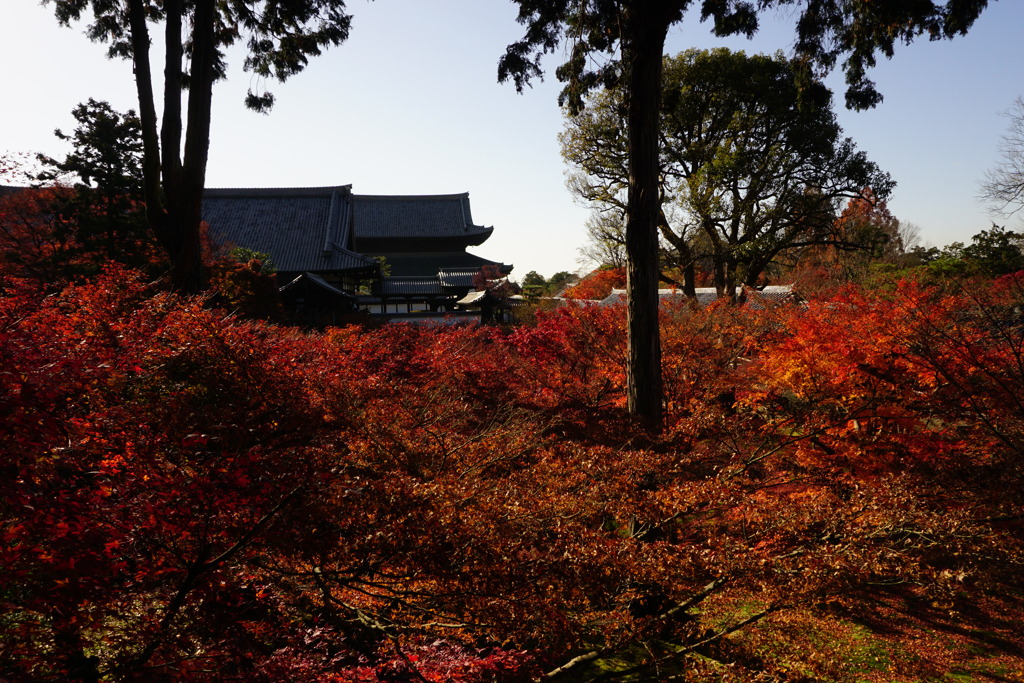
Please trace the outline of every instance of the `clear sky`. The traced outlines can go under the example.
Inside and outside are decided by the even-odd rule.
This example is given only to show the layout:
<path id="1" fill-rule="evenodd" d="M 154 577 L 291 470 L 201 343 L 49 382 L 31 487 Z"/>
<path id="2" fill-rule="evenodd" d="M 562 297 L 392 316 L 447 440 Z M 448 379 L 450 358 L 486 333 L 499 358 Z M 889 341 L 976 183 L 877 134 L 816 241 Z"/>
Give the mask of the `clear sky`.
<path id="1" fill-rule="evenodd" d="M 349 0 L 354 19 L 350 41 L 312 61 L 307 69 L 284 85 L 268 83 L 278 102 L 269 117 L 248 112 L 242 102 L 252 78 L 241 71 L 241 55 L 232 55 L 230 78 L 215 89 L 208 187 L 272 187 L 352 184 L 354 192 L 368 194 L 470 193 L 474 222 L 496 227 L 491 239 L 473 251 L 488 258 L 514 264 L 517 278 L 534 269 L 547 277 L 560 270 L 576 271 L 588 210 L 576 204 L 564 185 L 564 168 L 556 138 L 564 123 L 556 101 L 559 85 L 552 75 L 560 54 L 548 60 L 549 77 L 520 96 L 511 84 L 498 85 L 495 66 L 506 45 L 522 36 L 514 3 L 503 0 Z M 893 60 L 881 62 L 872 74 L 886 100 L 872 112 L 838 111 L 845 132 L 899 183 L 888 206 L 897 218 L 919 225 L 923 242 L 937 246 L 964 240 L 991 225 L 993 218 L 977 199 L 980 178 L 997 161 L 999 140 L 1008 122 L 1001 116 L 1024 91 L 1024 52 L 1019 43 L 1024 24 L 1024 1 L 994 0 L 967 36 L 939 43 L 921 42 L 899 47 Z M 106 60 L 104 47 L 82 36 L 83 26 L 62 29 L 39 0 L 3 0 L 0 10 L 0 62 L 3 66 L 0 118 L 0 153 L 37 152 L 59 155 L 65 151 L 52 130 L 73 130 L 72 108 L 90 97 L 107 101 L 121 111 L 136 107 L 130 62 Z M 792 44 L 793 17 L 770 14 L 755 40 L 714 38 L 693 11 L 671 32 L 666 52 L 721 46 L 756 52 L 787 51 Z M 830 79 L 841 107 L 841 76 Z"/>

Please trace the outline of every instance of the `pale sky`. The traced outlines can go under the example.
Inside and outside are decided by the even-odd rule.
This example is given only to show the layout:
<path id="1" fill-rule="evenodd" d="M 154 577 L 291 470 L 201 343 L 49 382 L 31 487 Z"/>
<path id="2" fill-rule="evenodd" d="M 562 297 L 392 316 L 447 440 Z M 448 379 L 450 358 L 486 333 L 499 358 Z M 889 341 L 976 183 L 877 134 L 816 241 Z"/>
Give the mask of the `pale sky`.
<path id="1" fill-rule="evenodd" d="M 506 45 L 522 37 L 514 3 L 501 0 L 349 0 L 354 19 L 350 41 L 325 53 L 284 85 L 269 83 L 278 101 L 269 117 L 248 112 L 242 102 L 252 78 L 241 71 L 241 55 L 232 55 L 230 77 L 215 88 L 208 187 L 283 187 L 351 184 L 357 194 L 420 194 L 469 192 L 475 223 L 496 227 L 492 238 L 473 252 L 514 265 L 513 279 L 535 270 L 547 277 L 561 270 L 576 271 L 588 210 L 576 204 L 564 184 L 565 170 L 556 138 L 564 123 L 555 98 L 560 86 L 552 75 L 560 54 L 548 60 L 549 77 L 520 96 L 511 84 L 498 85 L 495 66 Z M 1024 91 L 1024 55 L 1019 42 L 1024 23 L 1024 1 L 993 1 L 967 36 L 939 43 L 920 42 L 898 48 L 893 60 L 880 63 L 872 74 L 886 100 L 869 113 L 842 110 L 841 76 L 831 78 L 845 134 L 898 182 L 888 207 L 897 218 L 918 225 L 923 242 L 936 246 L 967 240 L 994 220 L 977 198 L 981 176 L 997 162 L 999 141 L 1008 123 L 1002 115 Z M 53 135 L 55 127 L 70 132 L 75 126 L 70 110 L 90 97 L 108 101 L 118 110 L 137 108 L 130 62 L 106 60 L 104 46 L 91 43 L 81 34 L 85 26 L 62 28 L 39 0 L 4 0 L 0 9 L 0 61 L 3 65 L 0 154 L 44 152 L 56 157 L 67 151 Z M 670 34 L 667 52 L 722 46 L 754 52 L 788 51 L 793 35 L 793 17 L 769 15 L 755 40 L 714 38 L 693 11 Z M 1020 222 L 995 218 L 1000 223 L 1021 230 Z"/>

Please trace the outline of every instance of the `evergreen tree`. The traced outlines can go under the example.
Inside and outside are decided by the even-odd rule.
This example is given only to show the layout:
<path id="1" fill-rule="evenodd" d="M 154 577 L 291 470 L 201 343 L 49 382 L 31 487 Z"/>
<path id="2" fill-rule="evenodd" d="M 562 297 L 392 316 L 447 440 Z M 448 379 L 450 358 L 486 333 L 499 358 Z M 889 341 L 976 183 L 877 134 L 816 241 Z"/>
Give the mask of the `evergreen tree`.
<path id="1" fill-rule="evenodd" d="M 201 258 L 201 209 L 209 147 L 213 83 L 226 74 L 225 50 L 233 44 L 243 42 L 248 52 L 243 66 L 261 79 L 274 78 L 281 81 L 302 71 L 310 57 L 319 55 L 325 47 L 341 44 L 348 36 L 351 17 L 345 11 L 345 0 L 193 0 L 43 0 L 54 5 L 57 19 L 66 26 L 90 13 L 93 19 L 86 32 L 92 40 L 109 43 L 108 56 L 133 60 L 143 144 L 143 192 L 148 223 L 171 262 L 172 287 L 184 292 L 200 292 L 206 280 Z M 158 121 L 151 49 L 151 25 L 163 27 L 163 71 L 162 121 Z M 245 104 L 256 111 L 267 111 L 273 105 L 272 93 L 250 91 Z M 187 89 L 187 104 L 182 100 Z"/>
<path id="2" fill-rule="evenodd" d="M 65 199 L 57 209 L 63 220 L 54 221 L 54 226 L 72 230 L 74 240 L 82 253 L 92 257 L 89 271 L 96 272 L 105 260 L 112 260 L 138 267 L 145 267 L 152 263 L 152 251 L 149 247 L 142 192 L 142 165 L 143 155 L 140 120 L 132 109 L 122 114 L 113 109 L 109 103 L 90 98 L 86 103 L 80 104 L 71 112 L 78 124 L 72 133 L 67 134 L 58 129 L 54 134 L 60 139 L 72 144 L 72 150 L 61 161 L 41 154 L 38 158 L 45 168 L 35 179 L 45 182 L 68 182 L 73 185 L 72 192 L 62 195 Z"/>

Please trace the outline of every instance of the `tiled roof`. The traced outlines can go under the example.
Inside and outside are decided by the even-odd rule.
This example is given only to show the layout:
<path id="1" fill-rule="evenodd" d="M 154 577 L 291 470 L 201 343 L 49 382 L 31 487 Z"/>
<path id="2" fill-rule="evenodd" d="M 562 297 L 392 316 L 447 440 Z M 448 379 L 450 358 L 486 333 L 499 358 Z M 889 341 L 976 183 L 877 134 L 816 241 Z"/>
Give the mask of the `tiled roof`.
<path id="1" fill-rule="evenodd" d="M 469 305 L 478 304 L 487 297 L 489 293 L 485 290 L 478 291 L 474 291 L 470 292 L 456 302 L 458 305 Z"/>
<path id="2" fill-rule="evenodd" d="M 411 297 L 418 296 L 438 296 L 442 294 L 441 284 L 436 276 L 434 277 L 387 277 L 374 285 L 373 295 L 386 297 L 397 296 Z"/>
<path id="3" fill-rule="evenodd" d="M 439 270 L 438 277 L 442 286 L 446 288 L 474 288 L 474 278 L 479 271 L 479 268 L 453 268 L 451 269 Z"/>
<path id="4" fill-rule="evenodd" d="M 208 189 L 203 196 L 203 217 L 209 226 L 211 238 L 218 244 L 243 247 L 268 254 L 278 270 L 284 272 L 312 271 L 322 273 L 374 268 L 378 264 L 372 259 L 347 249 L 351 241 L 350 186 L 316 188 L 256 189 Z"/>
<path id="5" fill-rule="evenodd" d="M 324 291 L 335 296 L 347 299 L 354 299 L 353 295 L 347 293 L 331 284 L 315 273 L 306 272 L 299 275 L 284 285 L 279 287 L 279 291 L 283 293 L 301 287 L 304 283 L 308 283 L 313 287 Z"/>
<path id="6" fill-rule="evenodd" d="M 412 195 L 404 196 L 382 195 L 353 195 L 353 211 L 355 235 L 357 239 L 397 239 L 423 237 L 430 238 L 450 237 L 475 238 L 471 243 L 478 244 L 490 235 L 494 228 L 472 224 L 468 193 L 443 195 Z"/>
<path id="7" fill-rule="evenodd" d="M 463 251 L 446 251 L 444 252 L 415 252 L 403 254 L 384 254 L 392 275 L 405 276 L 434 275 L 440 271 L 468 269 L 477 272 L 484 266 L 492 265 L 501 268 L 503 273 L 511 272 L 512 267 Z"/>

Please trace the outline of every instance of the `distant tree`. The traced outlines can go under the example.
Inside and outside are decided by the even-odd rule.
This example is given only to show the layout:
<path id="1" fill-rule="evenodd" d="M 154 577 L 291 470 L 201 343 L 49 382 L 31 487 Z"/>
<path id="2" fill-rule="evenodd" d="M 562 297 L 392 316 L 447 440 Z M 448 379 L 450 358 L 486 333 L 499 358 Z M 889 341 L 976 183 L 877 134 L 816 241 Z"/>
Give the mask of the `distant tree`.
<path id="1" fill-rule="evenodd" d="M 913 265 L 927 265 L 940 257 L 942 251 L 939 247 L 933 246 L 926 247 L 922 245 L 917 245 L 908 250 L 908 256 L 913 259 Z"/>
<path id="2" fill-rule="evenodd" d="M 871 188 L 865 188 L 860 196 L 851 198 L 836 221 L 837 245 L 827 247 L 841 271 L 842 279 L 855 280 L 866 273 L 872 265 L 881 263 L 896 264 L 907 250 L 900 221 L 891 214 L 884 199 L 878 198 Z M 857 245 L 857 249 L 843 248 L 843 245 Z"/>
<path id="3" fill-rule="evenodd" d="M 907 255 L 919 248 L 923 248 L 921 244 L 921 228 L 916 224 L 908 221 L 900 220 L 898 225 L 899 237 L 899 243 L 903 251 L 902 258 L 905 262 Z"/>
<path id="4" fill-rule="evenodd" d="M 536 271 L 530 271 L 524 276 L 522 284 L 523 287 L 530 287 L 543 286 L 546 282 L 545 278 Z"/>
<path id="5" fill-rule="evenodd" d="M 659 168 L 659 113 L 664 45 L 669 28 L 682 20 L 690 0 L 602 0 L 594 3 L 565 0 L 513 0 L 519 6 L 518 21 L 527 28 L 524 38 L 508 46 L 498 65 L 499 81 L 513 80 L 519 91 L 542 74 L 541 57 L 556 50 L 564 38 L 569 44 L 567 60 L 555 73 L 566 85 L 559 99 L 576 112 L 582 107 L 584 94 L 598 86 L 621 82 L 624 94 L 629 177 L 626 218 L 627 284 L 628 313 L 627 390 L 628 410 L 653 428 L 660 428 L 662 413 L 661 349 L 658 322 L 658 228 L 660 217 Z M 801 3 L 794 48 L 806 80 L 816 71 L 829 71 L 842 56 L 848 84 L 846 106 L 862 109 L 877 105 L 882 99 L 865 72 L 875 64 L 876 52 L 891 58 L 896 41 L 910 42 L 925 32 L 933 39 L 964 34 L 988 4 L 988 0 L 950 0 L 945 4 L 930 2 L 865 4 L 857 0 L 816 0 Z M 701 0 L 701 19 L 713 19 L 716 35 L 752 35 L 757 31 L 759 11 L 793 5 L 795 0 L 766 0 L 760 3 Z M 610 58 L 603 62 L 593 57 L 604 54 Z"/>
<path id="6" fill-rule="evenodd" d="M 970 245 L 955 241 L 945 247 L 928 261 L 928 268 L 932 273 L 944 276 L 957 275 L 973 275 L 998 276 L 1024 270 L 1024 234 L 1008 230 L 1001 226 L 993 225 L 991 229 L 981 231 L 973 236 Z"/>
<path id="7" fill-rule="evenodd" d="M 862 189 L 869 184 L 884 196 L 894 184 L 842 134 L 831 108 L 831 93 L 816 81 L 807 86 L 801 99 L 795 65 L 781 56 L 751 56 L 723 49 L 708 51 L 691 50 L 666 60 L 662 96 L 660 174 L 661 215 L 659 225 L 664 242 L 662 268 L 676 268 L 683 275 L 684 290 L 693 295 L 696 262 L 705 262 L 720 295 L 735 292 L 740 284 L 753 286 L 782 253 L 822 243 L 844 249 L 872 249 L 887 238 L 864 227 L 854 230 L 852 217 L 844 231 L 834 219 L 841 199 L 864 196 L 865 206 L 877 203 L 876 194 Z M 581 198 L 616 209 L 625 206 L 629 171 L 624 164 L 622 92 L 614 88 L 590 97 L 584 110 L 569 118 L 561 140 L 565 159 L 576 168 L 572 187 Z"/>
<path id="8" fill-rule="evenodd" d="M 109 43 L 108 56 L 132 59 L 137 90 L 143 145 L 143 194 L 149 226 L 171 261 L 171 284 L 179 291 L 196 292 L 204 287 L 206 279 L 201 257 L 201 206 L 209 148 L 213 83 L 226 74 L 225 50 L 243 40 L 248 51 L 243 65 L 261 81 L 271 77 L 281 81 L 299 72 L 327 46 L 341 44 L 348 36 L 351 16 L 345 13 L 345 0 L 293 0 L 278 2 L 271 0 L 163 0 L 43 0 L 54 5 L 57 20 L 66 26 L 91 11 L 93 21 L 86 33 L 92 40 Z M 162 122 L 158 123 L 151 54 L 150 24 L 163 24 L 163 72 Z M 252 110 L 267 111 L 274 101 L 271 93 L 250 91 L 246 103 Z M 183 97 L 186 88 L 189 96 L 183 113 Z"/>
<path id="9" fill-rule="evenodd" d="M 536 271 L 529 271 L 524 277 L 521 286 L 524 293 L 530 296 L 541 296 L 545 294 L 546 284 L 546 279 Z"/>
<path id="10" fill-rule="evenodd" d="M 582 260 L 592 265 L 607 266 L 624 269 L 626 262 L 624 227 L 622 212 L 596 209 L 587 220 L 585 225 L 588 241 L 579 251 Z"/>
<path id="11" fill-rule="evenodd" d="M 1009 126 L 1001 141 L 1000 150 L 1000 160 L 997 166 L 987 172 L 983 181 L 981 191 L 982 196 L 996 210 L 1006 215 L 1012 215 L 1024 207 L 1024 98 L 1018 97 L 1012 107 L 1003 114 L 1009 119 Z"/>
<path id="12" fill-rule="evenodd" d="M 894 272 L 921 265 L 931 258 L 928 250 L 918 244 L 920 229 L 914 224 L 898 220 L 889 210 L 886 201 L 877 197 L 871 188 L 864 188 L 860 195 L 850 199 L 834 223 L 835 241 L 800 249 L 782 265 L 776 276 L 795 283 L 802 294 L 820 296 L 850 282 L 865 282 L 876 275 Z M 936 255 L 939 250 L 932 248 Z"/>
<path id="13" fill-rule="evenodd" d="M 891 214 L 885 200 L 879 198 L 870 187 L 864 189 L 860 196 L 851 198 L 836 221 L 837 242 L 858 245 L 860 249 L 834 249 L 846 272 L 864 270 L 874 263 L 895 263 L 907 250 L 900 221 Z"/>
<path id="14" fill-rule="evenodd" d="M 985 273 L 995 276 L 1013 273 L 1024 269 L 1024 234 L 1008 230 L 1001 226 L 993 225 L 991 229 L 981 231 L 972 237 L 972 243 L 964 248 L 964 257 L 977 263 Z"/>
<path id="15" fill-rule="evenodd" d="M 122 115 L 108 103 L 90 98 L 86 103 L 79 104 L 71 112 L 78 124 L 73 133 L 67 135 L 59 129 L 54 132 L 57 138 L 71 144 L 73 149 L 62 161 L 43 155 L 38 157 L 47 169 L 37 177 L 41 180 L 54 181 L 69 177 L 83 186 L 99 189 L 108 197 L 140 196 L 143 182 L 143 148 L 140 120 L 133 109 Z"/>
<path id="16" fill-rule="evenodd" d="M 560 290 L 564 288 L 566 284 L 575 279 L 575 275 L 567 271 L 562 271 L 558 272 L 546 279 L 535 271 L 531 271 L 523 278 L 522 287 L 524 293 L 534 296 L 550 296 L 555 294 Z"/>
<path id="17" fill-rule="evenodd" d="M 547 280 L 547 286 L 550 293 L 555 294 L 559 290 L 563 288 L 568 284 L 576 279 L 575 274 L 567 271 L 558 271 Z"/>

